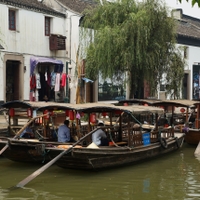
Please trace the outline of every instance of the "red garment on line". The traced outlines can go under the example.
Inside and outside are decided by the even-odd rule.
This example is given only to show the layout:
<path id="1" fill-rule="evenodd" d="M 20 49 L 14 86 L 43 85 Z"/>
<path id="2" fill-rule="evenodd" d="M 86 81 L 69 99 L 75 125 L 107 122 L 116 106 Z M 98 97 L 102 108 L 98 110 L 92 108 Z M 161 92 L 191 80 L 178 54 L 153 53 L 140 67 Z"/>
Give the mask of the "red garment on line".
<path id="1" fill-rule="evenodd" d="M 65 87 L 66 83 L 66 76 L 67 78 L 66 73 L 63 73 L 61 79 L 61 87 Z"/>
<path id="2" fill-rule="evenodd" d="M 30 80 L 30 90 L 35 90 L 36 88 L 36 79 L 35 75 L 31 75 Z"/>

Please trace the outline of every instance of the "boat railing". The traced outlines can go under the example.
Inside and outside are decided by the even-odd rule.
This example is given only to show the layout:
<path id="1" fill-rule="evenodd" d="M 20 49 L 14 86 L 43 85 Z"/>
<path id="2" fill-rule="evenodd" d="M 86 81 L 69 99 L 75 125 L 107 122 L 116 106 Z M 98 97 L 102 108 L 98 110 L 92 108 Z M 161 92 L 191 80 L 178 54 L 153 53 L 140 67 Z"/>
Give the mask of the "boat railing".
<path id="1" fill-rule="evenodd" d="M 161 131 L 161 136 L 165 138 L 175 137 L 174 136 L 174 128 L 171 126 L 167 127 L 164 127 Z"/>

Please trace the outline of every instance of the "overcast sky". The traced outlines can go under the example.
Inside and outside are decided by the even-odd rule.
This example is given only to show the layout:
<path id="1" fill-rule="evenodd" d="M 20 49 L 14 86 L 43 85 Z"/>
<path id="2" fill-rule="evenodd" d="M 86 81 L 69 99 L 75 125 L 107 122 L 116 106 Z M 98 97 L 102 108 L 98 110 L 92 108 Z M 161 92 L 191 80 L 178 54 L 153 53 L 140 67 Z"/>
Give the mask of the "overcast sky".
<path id="1" fill-rule="evenodd" d="M 182 0 L 182 4 L 181 2 L 180 4 L 178 0 L 165 0 L 165 1 L 168 6 L 168 7 L 173 8 L 181 8 L 183 10 L 183 14 L 188 15 L 193 17 L 198 18 L 200 19 L 200 9 L 196 3 L 194 7 L 192 7 L 191 0 L 188 1 L 190 2 L 185 1 L 187 0 Z"/>

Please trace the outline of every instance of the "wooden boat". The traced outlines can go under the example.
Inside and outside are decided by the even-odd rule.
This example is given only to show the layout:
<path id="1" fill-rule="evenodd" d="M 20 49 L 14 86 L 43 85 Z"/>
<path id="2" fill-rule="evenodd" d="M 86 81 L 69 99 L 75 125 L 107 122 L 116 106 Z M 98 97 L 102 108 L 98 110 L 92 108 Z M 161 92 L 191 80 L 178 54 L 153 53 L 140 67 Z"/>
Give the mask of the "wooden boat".
<path id="1" fill-rule="evenodd" d="M 51 137 L 51 133 L 47 131 L 47 126 L 49 129 L 49 123 L 45 123 L 49 120 L 44 117 L 42 112 L 36 113 L 40 107 L 44 107 L 47 105 L 51 105 L 56 104 L 56 107 L 60 105 L 53 102 L 34 102 L 14 101 L 4 103 L 1 107 L 5 109 L 4 112 L 7 113 L 8 125 L 8 137 L 0 136 L 0 151 L 3 150 L 2 155 L 7 158 L 14 161 L 27 162 L 41 163 L 48 162 L 50 158 L 44 148 L 44 144 L 39 141 L 42 139 L 47 143 L 47 145 L 53 142 L 56 142 L 55 138 Z M 29 139 L 19 138 L 20 134 L 26 127 L 30 121 L 33 121 L 33 127 L 35 135 L 35 139 Z M 53 120 L 55 125 L 62 123 L 64 120 L 65 114 L 63 118 L 63 113 L 59 113 L 54 116 Z M 4 152 L 3 148 L 6 146 L 8 146 Z M 38 118 L 37 116 L 43 116 Z"/>
<path id="2" fill-rule="evenodd" d="M 92 145 L 91 140 L 91 135 L 87 137 L 88 146 L 84 146 L 82 145 L 75 148 L 72 148 L 70 153 L 64 155 L 57 161 L 57 165 L 63 168 L 81 169 L 94 170 L 99 170 L 112 167 L 117 167 L 134 163 L 144 160 L 148 160 L 161 155 L 172 152 L 178 149 L 182 146 L 184 138 L 184 133 L 174 133 L 173 127 L 169 127 L 160 129 L 155 125 L 154 130 L 147 131 L 143 128 L 143 125 L 133 116 L 136 114 L 146 112 L 154 112 L 156 115 L 161 114 L 161 109 L 155 107 L 137 106 L 120 106 L 112 107 L 106 106 L 102 107 L 97 105 L 94 107 L 90 107 L 78 110 L 81 112 L 88 114 L 95 112 L 96 113 L 106 113 L 111 117 L 109 118 L 110 122 L 107 127 L 105 124 L 104 129 L 108 136 L 111 135 L 111 141 L 109 146 L 100 146 Z M 67 145 L 56 146 L 47 148 L 50 152 L 50 156 L 53 158 L 57 156 L 66 148 L 71 148 Z M 121 111 L 118 127 L 116 130 L 116 126 L 112 126 L 113 122 L 112 117 L 115 113 Z M 139 126 L 135 126 L 135 123 L 139 123 Z M 149 127 L 145 128 L 148 130 Z"/>
<path id="3" fill-rule="evenodd" d="M 63 156 L 57 161 L 57 165 L 64 168 L 83 169 L 100 169 L 119 166 L 133 163 L 153 158 L 179 149 L 182 145 L 184 137 L 184 133 L 174 133 L 173 127 L 158 127 L 156 123 L 154 126 L 141 124 L 135 116 L 140 113 L 153 113 L 157 116 L 163 113 L 163 109 L 155 107 L 134 105 L 132 106 L 118 106 L 107 104 L 94 103 L 84 104 L 47 103 L 42 106 L 37 106 L 37 111 L 43 113 L 48 110 L 48 114 L 55 113 L 59 110 L 65 111 L 64 115 L 70 110 L 72 114 L 69 118 L 71 122 L 71 134 L 77 137 L 77 140 L 80 141 L 79 145 L 71 149 L 71 152 Z M 14 161 L 40 163 L 44 163 L 55 157 L 67 148 L 70 148 L 73 143 L 59 143 L 52 138 L 51 137 L 51 130 L 56 129 L 66 116 L 62 116 L 62 119 L 51 114 L 53 121 L 44 119 L 41 125 L 35 125 L 36 130 L 42 128 L 42 130 L 39 130 L 42 137 L 42 141 L 38 138 L 33 139 L 11 138 L 7 138 L 9 147 L 2 153 L 5 157 Z M 109 146 L 97 146 L 93 147 L 92 137 L 91 136 L 94 130 L 99 128 L 95 122 L 97 120 L 103 122 L 104 126 L 103 128 L 106 133 L 109 140 Z M 5 144 L 5 142 L 0 141 L 0 144 Z M 80 139 L 84 137 L 84 142 Z"/>
<path id="4" fill-rule="evenodd" d="M 169 121 L 170 121 L 171 125 L 174 125 L 176 131 L 184 132 L 185 134 L 185 142 L 192 145 L 196 145 L 199 143 L 200 139 L 200 120 L 199 122 L 200 114 L 200 103 L 199 101 L 187 100 L 166 100 L 162 101 L 158 101 L 151 104 L 153 106 L 159 106 L 164 108 L 166 113 L 170 111 L 171 111 L 171 117 Z M 190 122 L 191 116 L 193 113 L 195 119 L 195 123 Z M 180 110 L 178 116 L 176 116 L 174 112 L 176 108 Z M 191 113 L 191 110 L 195 110 L 196 108 L 196 112 L 192 113 L 193 111 Z"/>
<path id="5" fill-rule="evenodd" d="M 193 113 L 195 121 L 192 127 L 187 124 L 188 125 L 184 127 L 185 137 L 186 144 L 187 143 L 193 145 L 198 145 L 200 141 L 200 102 L 195 102 L 197 103 L 194 103 L 195 108 L 194 106 L 193 110 L 194 108 L 194 113 Z"/>
<path id="6" fill-rule="evenodd" d="M 188 121 L 190 113 L 190 109 L 196 102 L 197 101 L 187 100 L 182 100 L 178 99 L 180 100 L 165 100 L 157 102 L 152 103 L 151 105 L 154 106 L 161 107 L 165 110 L 165 114 L 168 114 L 168 120 L 170 124 L 176 126 L 176 128 L 179 128 L 182 132 L 182 128 L 183 128 L 185 123 Z"/>

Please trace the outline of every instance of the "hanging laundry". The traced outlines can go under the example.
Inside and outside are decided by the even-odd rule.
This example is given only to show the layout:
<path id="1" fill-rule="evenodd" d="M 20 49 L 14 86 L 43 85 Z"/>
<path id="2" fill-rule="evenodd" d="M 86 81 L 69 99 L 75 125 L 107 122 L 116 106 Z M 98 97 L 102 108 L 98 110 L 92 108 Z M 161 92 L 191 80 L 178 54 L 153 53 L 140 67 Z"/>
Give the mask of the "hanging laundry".
<path id="1" fill-rule="evenodd" d="M 32 76 L 31 74 L 30 81 L 30 90 L 33 91 L 36 89 L 36 78 L 34 74 Z"/>
<path id="2" fill-rule="evenodd" d="M 48 79 L 47 72 L 45 72 L 45 81 L 49 80 Z"/>
<path id="3" fill-rule="evenodd" d="M 60 91 L 60 73 L 57 73 L 56 76 L 55 87 L 54 91 Z"/>
<path id="4" fill-rule="evenodd" d="M 51 72 L 51 86 L 55 86 L 56 80 L 56 73 L 55 72 Z"/>
<path id="5" fill-rule="evenodd" d="M 66 73 L 63 73 L 61 79 L 61 87 L 65 87 L 66 83 L 66 76 L 67 78 Z"/>
<path id="6" fill-rule="evenodd" d="M 51 77 L 50 73 L 47 73 L 47 82 L 48 86 L 51 86 Z"/>
<path id="7" fill-rule="evenodd" d="M 34 76 L 36 76 L 36 87 L 37 89 L 41 89 L 40 76 L 40 74 L 38 73 Z"/>

